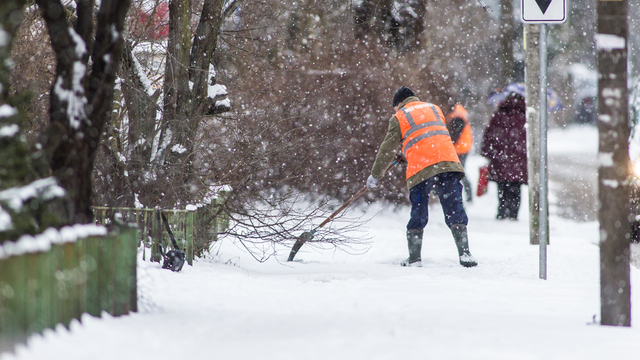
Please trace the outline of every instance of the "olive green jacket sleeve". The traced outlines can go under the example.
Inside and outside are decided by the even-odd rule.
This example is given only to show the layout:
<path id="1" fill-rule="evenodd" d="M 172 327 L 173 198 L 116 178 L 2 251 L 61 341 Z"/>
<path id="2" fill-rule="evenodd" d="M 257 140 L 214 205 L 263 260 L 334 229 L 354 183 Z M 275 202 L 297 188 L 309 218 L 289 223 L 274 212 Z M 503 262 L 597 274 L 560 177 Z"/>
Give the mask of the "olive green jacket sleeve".
<path id="1" fill-rule="evenodd" d="M 399 123 L 395 115 L 389 120 L 389 126 L 384 140 L 379 149 L 371 171 L 371 175 L 378 180 L 381 180 L 388 166 L 392 163 L 401 142 L 402 135 Z"/>

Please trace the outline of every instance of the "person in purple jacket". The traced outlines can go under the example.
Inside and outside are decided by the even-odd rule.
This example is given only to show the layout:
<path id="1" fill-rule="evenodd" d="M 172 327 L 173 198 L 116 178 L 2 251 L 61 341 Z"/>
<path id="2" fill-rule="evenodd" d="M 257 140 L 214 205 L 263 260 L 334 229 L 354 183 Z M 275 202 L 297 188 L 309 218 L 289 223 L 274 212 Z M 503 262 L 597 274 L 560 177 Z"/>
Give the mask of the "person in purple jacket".
<path id="1" fill-rule="evenodd" d="M 489 180 L 497 182 L 499 204 L 498 208 L 497 219 L 506 219 L 517 220 L 521 199 L 521 184 L 527 184 L 528 175 L 527 170 L 527 155 L 526 132 L 525 126 L 526 122 L 526 107 L 524 97 L 512 92 L 499 106 L 498 110 L 494 113 L 484 134 L 481 155 L 490 160 L 489 169 Z"/>

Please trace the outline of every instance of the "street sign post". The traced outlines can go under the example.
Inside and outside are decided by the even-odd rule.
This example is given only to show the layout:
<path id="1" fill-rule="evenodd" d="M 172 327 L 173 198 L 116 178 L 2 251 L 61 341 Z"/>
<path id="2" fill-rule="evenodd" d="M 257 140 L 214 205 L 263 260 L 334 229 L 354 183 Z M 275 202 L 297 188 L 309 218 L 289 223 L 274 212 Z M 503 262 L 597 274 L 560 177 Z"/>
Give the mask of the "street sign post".
<path id="1" fill-rule="evenodd" d="M 540 147 L 539 188 L 539 248 L 539 278 L 547 280 L 547 243 L 548 215 L 547 211 L 548 203 L 547 155 L 547 33 L 546 24 L 560 24 L 566 22 L 567 18 L 567 0 L 521 0 L 521 13 L 523 22 L 528 23 L 540 24 L 540 40 L 539 44 L 540 70 L 540 85 L 539 89 L 540 113 L 540 139 L 539 143 Z"/>
<path id="2" fill-rule="evenodd" d="M 567 14 L 568 0 L 522 0 L 521 13 L 522 21 L 526 23 L 533 23 L 556 24 L 564 23 L 567 19 Z"/>

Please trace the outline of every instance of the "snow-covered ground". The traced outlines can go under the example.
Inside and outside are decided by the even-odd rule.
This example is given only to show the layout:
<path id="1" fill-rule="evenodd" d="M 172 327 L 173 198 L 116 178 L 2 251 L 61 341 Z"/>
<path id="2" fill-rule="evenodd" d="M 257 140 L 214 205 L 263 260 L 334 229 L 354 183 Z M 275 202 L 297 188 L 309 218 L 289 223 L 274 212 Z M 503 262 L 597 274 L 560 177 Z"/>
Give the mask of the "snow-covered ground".
<path id="1" fill-rule="evenodd" d="M 356 255 L 330 249 L 322 250 L 303 247 L 293 263 L 286 263 L 288 248 L 265 263 L 258 263 L 232 241 L 223 241 L 212 250 L 215 256 L 197 261 L 193 267 L 185 266 L 180 274 L 162 270 L 158 264 L 139 262 L 140 312 L 119 318 L 104 315 L 101 319 L 86 316 L 72 324 L 70 332 L 62 327 L 30 338 L 27 346 L 20 346 L 15 354 L 4 354 L 0 359 L 93 359 L 397 359 L 408 358 L 441 359 L 588 359 L 637 358 L 640 354 L 640 305 L 640 277 L 637 268 L 632 267 L 632 328 L 600 326 L 598 222 L 577 222 L 559 218 L 551 205 L 550 230 L 551 244 L 548 248 L 548 280 L 539 279 L 539 247 L 529 245 L 526 187 L 518 221 L 495 221 L 497 201 L 495 184 L 491 183 L 488 194 L 467 205 L 471 251 L 480 263 L 476 268 L 463 268 L 458 264 L 456 249 L 438 204 L 430 208 L 431 218 L 425 232 L 422 268 L 403 268 L 398 265 L 407 255 L 404 227 L 408 219 L 408 206 L 394 213 L 380 204 L 350 210 L 373 218 L 363 229 L 371 239 L 369 246 L 353 249 L 364 253 Z M 550 131 L 549 153 L 573 151 L 580 156 L 597 155 L 597 133 L 594 127 Z M 468 159 L 467 168 L 472 184 L 476 184 L 478 167 L 485 161 L 474 155 Z"/>

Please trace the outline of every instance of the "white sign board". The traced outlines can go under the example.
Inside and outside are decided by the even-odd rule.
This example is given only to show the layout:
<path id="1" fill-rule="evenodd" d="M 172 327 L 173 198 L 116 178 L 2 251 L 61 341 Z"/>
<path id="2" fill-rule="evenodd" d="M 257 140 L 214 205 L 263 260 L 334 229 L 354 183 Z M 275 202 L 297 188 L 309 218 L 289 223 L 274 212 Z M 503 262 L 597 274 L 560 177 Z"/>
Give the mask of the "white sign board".
<path id="1" fill-rule="evenodd" d="M 567 19 L 567 4 L 568 0 L 522 0 L 521 9 L 521 17 L 523 22 L 528 23 L 540 23 L 557 24 L 564 23 Z"/>

